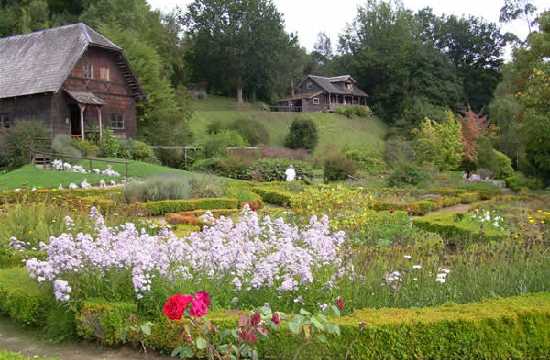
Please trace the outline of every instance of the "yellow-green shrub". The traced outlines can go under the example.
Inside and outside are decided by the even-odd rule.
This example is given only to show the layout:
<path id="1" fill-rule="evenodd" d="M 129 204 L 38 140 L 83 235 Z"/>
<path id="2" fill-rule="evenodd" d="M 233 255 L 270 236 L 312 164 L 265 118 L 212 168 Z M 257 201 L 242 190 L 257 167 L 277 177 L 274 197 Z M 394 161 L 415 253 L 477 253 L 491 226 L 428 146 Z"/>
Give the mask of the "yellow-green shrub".
<path id="1" fill-rule="evenodd" d="M 239 205 L 239 200 L 227 198 L 209 198 L 205 199 L 183 200 L 171 200 L 141 203 L 140 206 L 148 215 L 155 216 L 163 215 L 169 213 L 173 213 L 197 210 L 229 209 L 237 209 Z"/>

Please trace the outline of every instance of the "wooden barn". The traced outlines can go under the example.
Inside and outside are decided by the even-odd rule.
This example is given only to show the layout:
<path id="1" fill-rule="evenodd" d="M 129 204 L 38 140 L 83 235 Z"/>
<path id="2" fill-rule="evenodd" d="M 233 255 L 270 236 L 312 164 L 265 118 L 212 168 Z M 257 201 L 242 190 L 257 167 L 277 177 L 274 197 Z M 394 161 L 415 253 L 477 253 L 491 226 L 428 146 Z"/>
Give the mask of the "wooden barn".
<path id="1" fill-rule="evenodd" d="M 137 134 L 136 103 L 145 97 L 136 77 L 124 56 L 121 48 L 85 24 L 74 24 L 23 35 L 13 36 L 0 39 L 0 127 L 9 128 L 19 121 L 26 120 L 43 122 L 50 131 L 51 135 L 64 134 L 83 139 L 92 136 L 102 136 L 103 129 L 110 128 L 119 137 L 133 137 Z"/>
<path id="2" fill-rule="evenodd" d="M 349 75 L 334 77 L 326 77 L 310 75 L 307 78 L 300 82 L 293 92 L 290 97 L 279 100 L 274 108 L 279 111 L 304 112 L 314 112 L 333 111 L 338 107 L 352 105 L 367 105 L 367 93 L 360 89 L 356 81 Z"/>

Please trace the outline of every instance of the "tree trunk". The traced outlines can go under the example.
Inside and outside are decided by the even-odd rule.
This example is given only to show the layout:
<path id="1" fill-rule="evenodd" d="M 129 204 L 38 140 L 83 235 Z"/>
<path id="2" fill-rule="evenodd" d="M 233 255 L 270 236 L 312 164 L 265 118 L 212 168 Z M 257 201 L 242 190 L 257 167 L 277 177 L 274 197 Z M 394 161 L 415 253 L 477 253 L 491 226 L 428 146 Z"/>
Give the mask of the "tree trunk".
<path id="1" fill-rule="evenodd" d="M 243 88 L 241 84 L 239 82 L 239 85 L 237 85 L 237 102 L 240 104 L 244 103 L 243 102 Z"/>

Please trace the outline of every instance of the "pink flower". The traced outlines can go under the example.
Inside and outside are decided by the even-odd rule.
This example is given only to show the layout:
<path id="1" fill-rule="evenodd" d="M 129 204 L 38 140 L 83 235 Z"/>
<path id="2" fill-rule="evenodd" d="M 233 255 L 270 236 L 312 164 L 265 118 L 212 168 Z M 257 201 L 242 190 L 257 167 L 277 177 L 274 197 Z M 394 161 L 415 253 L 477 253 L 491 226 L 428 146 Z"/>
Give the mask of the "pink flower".
<path id="1" fill-rule="evenodd" d="M 336 305 L 340 311 L 343 311 L 345 307 L 345 303 L 343 299 L 344 298 L 338 297 L 336 301 Z"/>
<path id="2" fill-rule="evenodd" d="M 278 325 L 276 326 L 280 325 L 281 321 L 281 317 L 280 317 L 279 313 L 274 313 L 272 316 L 271 320 L 273 324 Z"/>
<path id="3" fill-rule="evenodd" d="M 198 317 L 196 318 L 202 317 L 208 313 L 208 306 L 204 301 L 204 299 L 200 299 L 194 298 L 191 304 L 191 307 L 189 313 L 192 317 Z"/>
<path id="4" fill-rule="evenodd" d="M 250 318 L 250 323 L 253 327 L 257 327 L 260 324 L 261 320 L 261 315 L 257 312 L 253 313 Z"/>
<path id="5" fill-rule="evenodd" d="M 200 291 L 195 294 L 195 299 L 202 301 L 207 305 L 205 306 L 210 306 L 211 302 L 210 297 L 208 292 L 204 291 Z"/>
<path id="6" fill-rule="evenodd" d="M 171 320 L 180 320 L 182 317 L 187 307 L 192 300 L 193 299 L 191 295 L 175 294 L 167 299 L 167 300 L 163 306 L 163 313 Z"/>

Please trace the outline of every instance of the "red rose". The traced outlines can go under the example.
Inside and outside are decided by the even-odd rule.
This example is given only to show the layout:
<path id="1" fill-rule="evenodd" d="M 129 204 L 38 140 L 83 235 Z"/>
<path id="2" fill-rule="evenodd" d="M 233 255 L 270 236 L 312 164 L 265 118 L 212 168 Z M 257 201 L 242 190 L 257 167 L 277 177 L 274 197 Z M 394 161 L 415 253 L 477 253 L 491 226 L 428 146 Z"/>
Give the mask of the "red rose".
<path id="1" fill-rule="evenodd" d="M 253 344 L 257 341 L 257 337 L 253 330 L 251 329 L 243 329 L 239 330 L 239 339 L 244 342 L 251 344 Z"/>
<path id="2" fill-rule="evenodd" d="M 182 317 L 187 307 L 192 300 L 192 296 L 188 295 L 175 294 L 167 299 L 163 307 L 163 313 L 171 320 L 180 320 Z"/>
<path id="3" fill-rule="evenodd" d="M 200 291 L 195 294 L 195 298 L 198 300 L 202 301 L 207 305 L 205 306 L 210 306 L 211 302 L 208 292 L 204 291 Z"/>
<path id="4" fill-rule="evenodd" d="M 250 323 L 253 327 L 257 327 L 260 324 L 261 320 L 261 315 L 257 312 L 253 313 L 250 318 Z"/>
<path id="5" fill-rule="evenodd" d="M 281 321 L 281 317 L 280 317 L 279 313 L 274 313 L 272 316 L 271 320 L 273 324 L 278 325 L 276 326 L 280 325 Z"/>
<path id="6" fill-rule="evenodd" d="M 208 305 L 201 299 L 194 298 L 191 303 L 191 307 L 189 313 L 192 317 L 201 317 L 207 314 L 208 312 Z"/>
<path id="7" fill-rule="evenodd" d="M 336 301 L 336 305 L 340 311 L 343 311 L 345 307 L 345 303 L 343 299 L 344 298 L 338 297 Z"/>

